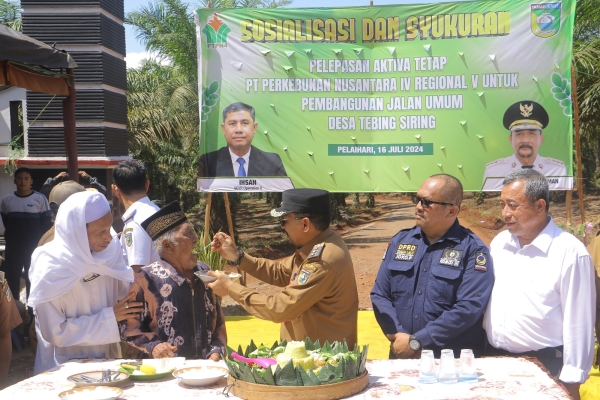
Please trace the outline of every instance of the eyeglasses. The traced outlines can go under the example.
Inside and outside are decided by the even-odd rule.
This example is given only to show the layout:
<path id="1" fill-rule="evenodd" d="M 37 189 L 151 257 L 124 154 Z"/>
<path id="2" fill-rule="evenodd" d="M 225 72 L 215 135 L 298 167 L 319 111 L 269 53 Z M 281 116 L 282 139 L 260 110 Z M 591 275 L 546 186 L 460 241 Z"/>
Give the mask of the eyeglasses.
<path id="1" fill-rule="evenodd" d="M 435 204 L 447 206 L 452 206 L 455 204 L 445 202 L 441 202 L 430 200 L 413 194 L 412 199 L 413 204 L 417 205 L 420 202 L 424 208 L 430 208 L 432 204 Z"/>
<path id="2" fill-rule="evenodd" d="M 287 219 L 281 218 L 279 219 L 280 227 L 281 225 L 282 229 L 287 222 L 287 221 L 294 220 L 300 220 L 304 218 L 302 217 L 296 217 L 294 218 Z"/>

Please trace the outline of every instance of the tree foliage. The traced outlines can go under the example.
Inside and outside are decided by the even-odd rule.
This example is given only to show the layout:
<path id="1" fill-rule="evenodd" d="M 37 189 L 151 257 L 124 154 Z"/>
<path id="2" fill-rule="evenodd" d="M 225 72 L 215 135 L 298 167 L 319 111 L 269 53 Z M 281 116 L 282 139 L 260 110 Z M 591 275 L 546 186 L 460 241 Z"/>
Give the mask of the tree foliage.
<path id="1" fill-rule="evenodd" d="M 193 14 L 182 0 L 155 0 L 126 15 L 125 22 L 134 26 L 137 38 L 149 52 L 156 54 L 158 60 L 145 60 L 139 68 L 129 69 L 127 73 L 128 89 L 128 130 L 130 137 L 130 154 L 146 164 L 150 182 L 150 196 L 165 202 L 179 200 L 185 210 L 189 210 L 201 197 L 196 190 L 197 165 L 199 156 L 198 133 L 199 124 L 196 31 Z M 264 1 L 250 0 L 203 1 L 203 5 L 215 8 L 251 7 L 276 7 L 289 4 L 291 0 Z M 223 194 L 213 194 L 211 210 L 211 231 L 228 231 Z M 241 200 L 238 194 L 229 194 L 229 201 L 235 228 L 235 215 Z"/>
<path id="2" fill-rule="evenodd" d="M 597 172 L 597 155 L 599 148 L 598 144 L 600 137 L 600 93 L 600 0 L 582 0 L 577 2 L 576 17 L 574 31 L 573 58 L 573 65 L 577 72 L 576 82 L 577 86 L 577 98 L 579 105 L 579 111 L 582 157 L 582 172 L 586 186 L 595 186 Z"/>
<path id="3" fill-rule="evenodd" d="M 18 31 L 22 31 L 22 26 L 21 11 L 20 2 L 18 1 L 0 0 L 0 23 Z"/>

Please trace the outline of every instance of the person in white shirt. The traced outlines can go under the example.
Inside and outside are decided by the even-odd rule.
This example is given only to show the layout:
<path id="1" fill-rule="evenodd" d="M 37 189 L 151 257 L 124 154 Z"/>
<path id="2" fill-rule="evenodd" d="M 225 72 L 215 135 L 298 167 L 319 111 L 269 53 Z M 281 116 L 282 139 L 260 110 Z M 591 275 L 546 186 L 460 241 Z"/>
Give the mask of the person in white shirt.
<path id="1" fill-rule="evenodd" d="M 534 170 L 526 169 L 512 173 L 505 178 L 501 196 L 502 215 L 508 229 L 495 237 L 490 246 L 494 266 L 495 282 L 484 319 L 484 325 L 489 343 L 494 347 L 488 350 L 488 355 L 529 356 L 536 357 L 550 372 L 561 381 L 575 399 L 579 399 L 579 385 L 586 381 L 593 361 L 596 295 L 594 285 L 594 268 L 592 260 L 584 245 L 577 238 L 557 227 L 549 214 L 549 189 L 546 177 Z"/>
<path id="2" fill-rule="evenodd" d="M 119 163 L 113 171 L 113 180 L 112 189 L 113 193 L 123 204 L 126 210 L 122 217 L 124 225 L 120 240 L 126 264 L 136 272 L 142 267 L 158 261 L 160 258 L 150 237 L 142 227 L 141 223 L 161 209 L 146 196 L 149 186 L 149 182 L 146 177 L 145 167 L 139 162 L 132 160 L 128 160 Z"/>
<path id="3" fill-rule="evenodd" d="M 73 358 L 112 358 L 120 356 L 120 338 L 117 322 L 134 316 L 141 311 L 141 303 L 130 303 L 134 297 L 129 291 L 133 278 L 133 271 L 125 265 L 118 239 L 110 234 L 112 219 L 109 204 L 103 194 L 85 191 L 71 195 L 61 206 L 56 216 L 54 240 L 36 249 L 33 254 L 30 275 L 32 285 L 28 305 L 33 308 L 36 315 L 36 331 L 39 343 L 47 342 L 50 346 L 37 350 L 34 373 L 41 373 Z"/>

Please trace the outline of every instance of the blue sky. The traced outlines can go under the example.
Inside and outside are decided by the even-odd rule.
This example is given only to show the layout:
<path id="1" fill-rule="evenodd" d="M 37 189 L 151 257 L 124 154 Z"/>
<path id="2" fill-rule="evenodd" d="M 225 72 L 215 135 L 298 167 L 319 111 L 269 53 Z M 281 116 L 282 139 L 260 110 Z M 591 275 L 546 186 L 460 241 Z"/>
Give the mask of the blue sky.
<path id="1" fill-rule="evenodd" d="M 126 35 L 127 60 L 128 67 L 135 67 L 141 59 L 148 57 L 148 53 L 146 53 L 143 45 L 136 40 L 135 35 L 135 31 L 130 25 L 125 25 Z M 321 7 L 360 6 L 369 5 L 369 0 L 294 0 L 289 7 L 296 8 Z M 374 0 L 374 5 L 398 4 L 421 3 L 435 2 L 435 0 Z M 128 13 L 149 4 L 152 0 L 125 0 L 125 12 Z M 201 4 L 197 1 L 190 1 L 190 10 L 195 5 Z"/>

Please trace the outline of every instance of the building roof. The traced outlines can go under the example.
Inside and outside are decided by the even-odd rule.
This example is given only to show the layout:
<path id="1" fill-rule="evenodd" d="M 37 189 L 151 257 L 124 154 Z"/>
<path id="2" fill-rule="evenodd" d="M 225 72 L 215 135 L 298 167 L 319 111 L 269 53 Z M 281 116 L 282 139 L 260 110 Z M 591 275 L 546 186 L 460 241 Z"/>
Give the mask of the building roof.
<path id="1" fill-rule="evenodd" d="M 23 34 L 4 25 L 0 25 L 0 60 L 12 61 L 35 66 L 43 66 L 47 68 L 75 68 L 77 65 L 73 58 L 67 53 L 61 50 L 56 49 L 42 42 Z"/>

